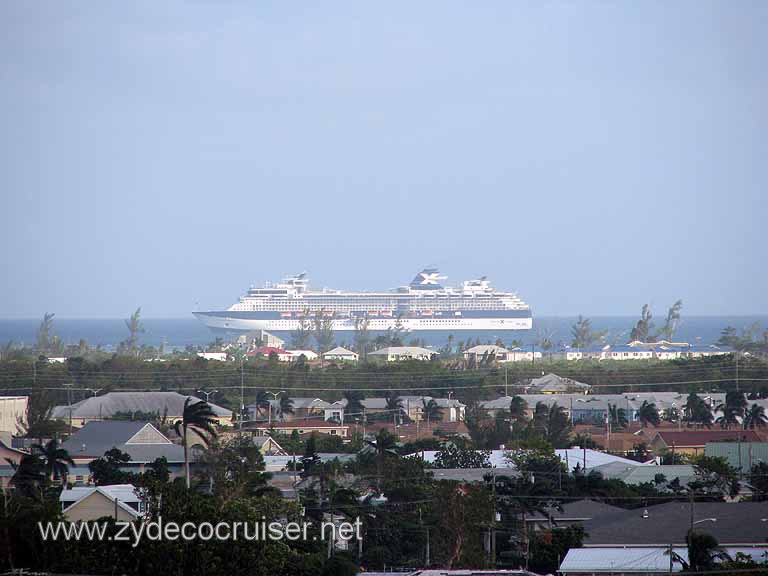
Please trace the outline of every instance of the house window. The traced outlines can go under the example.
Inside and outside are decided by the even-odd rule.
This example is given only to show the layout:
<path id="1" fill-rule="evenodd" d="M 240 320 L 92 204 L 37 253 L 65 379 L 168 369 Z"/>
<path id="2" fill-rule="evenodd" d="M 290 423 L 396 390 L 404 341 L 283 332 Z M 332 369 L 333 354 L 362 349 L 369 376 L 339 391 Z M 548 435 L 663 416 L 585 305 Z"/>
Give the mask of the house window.
<path id="1" fill-rule="evenodd" d="M 330 432 L 331 435 L 335 435 L 337 434 L 337 430 L 335 429 L 331 429 Z"/>

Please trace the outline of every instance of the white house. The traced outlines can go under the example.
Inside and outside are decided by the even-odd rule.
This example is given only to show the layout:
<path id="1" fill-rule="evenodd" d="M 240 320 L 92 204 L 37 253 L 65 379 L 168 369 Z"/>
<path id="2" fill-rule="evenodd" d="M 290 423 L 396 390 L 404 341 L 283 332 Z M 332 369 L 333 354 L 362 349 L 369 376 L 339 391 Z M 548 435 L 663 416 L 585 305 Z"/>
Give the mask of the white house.
<path id="1" fill-rule="evenodd" d="M 287 350 L 292 356 L 292 361 L 298 360 L 301 356 L 305 357 L 307 361 L 313 361 L 318 359 L 318 354 L 312 350 L 306 349 L 302 349 L 300 350 Z"/>
<path id="2" fill-rule="evenodd" d="M 133 485 L 129 484 L 80 487 L 62 490 L 59 498 L 64 515 L 70 522 L 83 521 L 90 521 L 105 517 L 111 517 L 117 520 L 129 522 L 138 518 L 144 513 L 143 504 Z"/>
<path id="3" fill-rule="evenodd" d="M 323 354 L 323 359 L 327 361 L 342 361 L 357 362 L 359 357 L 357 353 L 342 347 L 337 347 Z"/>
<path id="4" fill-rule="evenodd" d="M 409 346 L 402 346 L 400 347 L 388 347 L 377 350 L 367 355 L 373 359 L 382 359 L 389 362 L 408 360 L 418 360 L 422 361 L 431 359 L 439 353 L 422 347 Z"/>
<path id="5" fill-rule="evenodd" d="M 198 352 L 197 355 L 198 357 L 203 358 L 207 360 L 222 361 L 227 361 L 227 352 Z"/>
<path id="6" fill-rule="evenodd" d="M 542 358 L 542 352 L 534 350 L 527 350 L 517 347 L 509 350 L 507 354 L 507 361 L 512 362 L 533 362 Z"/>

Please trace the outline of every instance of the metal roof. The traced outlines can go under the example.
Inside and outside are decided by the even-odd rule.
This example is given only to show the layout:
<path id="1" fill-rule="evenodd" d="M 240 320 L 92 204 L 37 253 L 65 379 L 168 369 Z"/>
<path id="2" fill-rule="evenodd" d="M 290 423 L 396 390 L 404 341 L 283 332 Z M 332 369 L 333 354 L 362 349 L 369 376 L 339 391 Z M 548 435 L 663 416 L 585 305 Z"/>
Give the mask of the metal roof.
<path id="1" fill-rule="evenodd" d="M 166 413 L 168 417 L 177 418 L 182 416 L 185 402 L 187 398 L 191 398 L 193 403 L 200 402 L 199 398 L 183 395 L 176 392 L 111 392 L 106 394 L 85 399 L 72 405 L 72 417 L 78 419 L 92 419 L 111 418 L 117 413 L 133 413 L 137 412 L 156 413 L 162 417 Z M 52 414 L 53 418 L 68 419 L 70 415 L 70 406 L 55 406 Z M 232 417 L 232 412 L 215 404 L 209 404 L 217 417 L 228 418 Z"/>

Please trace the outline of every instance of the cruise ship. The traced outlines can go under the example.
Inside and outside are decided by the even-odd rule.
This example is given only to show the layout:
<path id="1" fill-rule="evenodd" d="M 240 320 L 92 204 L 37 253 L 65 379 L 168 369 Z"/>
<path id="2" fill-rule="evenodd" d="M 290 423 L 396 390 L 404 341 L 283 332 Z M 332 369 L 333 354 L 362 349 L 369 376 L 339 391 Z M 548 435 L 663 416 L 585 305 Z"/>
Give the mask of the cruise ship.
<path id="1" fill-rule="evenodd" d="M 383 331 L 396 328 L 411 332 L 439 330 L 459 331 L 464 330 L 527 330 L 532 328 L 532 314 L 529 306 L 514 293 L 494 290 L 486 277 L 465 281 L 458 287 L 443 286 L 441 282 L 446 279 L 437 269 L 427 268 L 418 273 L 410 284 L 389 291 L 375 292 L 349 292 L 327 289 L 311 291 L 306 273 L 286 278 L 281 282 L 259 288 L 253 287 L 233 305 L 225 311 L 200 311 L 192 313 L 212 330 L 231 332 L 259 330 L 271 331 L 295 331 L 301 326 L 309 327 L 320 318 L 330 321 L 334 331 L 353 331 L 364 325 L 371 331 Z"/>

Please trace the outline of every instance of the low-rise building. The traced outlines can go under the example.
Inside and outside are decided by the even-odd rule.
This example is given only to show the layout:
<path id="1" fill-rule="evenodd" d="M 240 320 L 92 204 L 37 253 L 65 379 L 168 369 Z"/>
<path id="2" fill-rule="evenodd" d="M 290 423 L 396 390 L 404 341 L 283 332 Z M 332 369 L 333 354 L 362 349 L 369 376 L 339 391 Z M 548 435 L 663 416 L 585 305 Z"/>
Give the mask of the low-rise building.
<path id="1" fill-rule="evenodd" d="M 292 361 L 298 361 L 302 356 L 308 361 L 313 361 L 319 358 L 318 354 L 312 350 L 308 349 L 303 349 L 299 350 L 287 350 L 292 356 Z"/>
<path id="2" fill-rule="evenodd" d="M 71 522 L 82 521 L 93 521 L 101 518 L 110 517 L 122 522 L 132 522 L 144 514 L 143 503 L 134 486 L 129 484 L 114 485 L 83 487 L 77 487 L 62 490 L 59 497 L 62 511 L 67 520 Z"/>
<path id="3" fill-rule="evenodd" d="M 466 361 L 473 361 L 477 363 L 484 362 L 506 362 L 508 353 L 510 351 L 503 347 L 495 345 L 477 345 L 466 350 L 462 353 Z"/>
<path id="4" fill-rule="evenodd" d="M 659 455 L 671 452 L 682 454 L 695 455 L 704 454 L 707 444 L 715 442 L 761 442 L 761 437 L 753 430 L 658 430 L 650 445 L 655 454 Z"/>
<path id="5" fill-rule="evenodd" d="M 327 361 L 338 362 L 357 362 L 360 356 L 355 352 L 342 347 L 337 347 L 328 351 L 323 354 L 323 359 Z"/>
<path id="6" fill-rule="evenodd" d="M 198 352 L 197 356 L 206 360 L 219 361 L 223 362 L 227 360 L 227 356 L 228 356 L 226 352 Z"/>
<path id="7" fill-rule="evenodd" d="M 435 351 L 420 347 L 412 346 L 399 346 L 395 347 L 388 347 L 368 353 L 369 360 L 382 360 L 390 362 L 405 361 L 410 360 L 427 361 L 436 357 L 439 353 Z"/>
<path id="8" fill-rule="evenodd" d="M 536 394 L 564 394 L 573 393 L 588 394 L 593 387 L 589 385 L 569 378 L 560 377 L 552 372 L 539 378 L 532 379 L 526 388 L 528 392 Z"/>
<path id="9" fill-rule="evenodd" d="M 291 362 L 294 358 L 291 352 L 289 352 L 281 348 L 266 346 L 256 348 L 247 352 L 247 356 L 253 358 L 261 357 L 266 358 L 276 357 L 279 362 Z"/>
<path id="10" fill-rule="evenodd" d="M 87 466 L 90 462 L 103 456 L 108 451 L 115 448 L 129 455 L 131 459 L 123 468 L 127 471 L 141 473 L 158 458 L 166 458 L 171 474 L 178 475 L 182 473 L 184 462 L 184 451 L 182 446 L 174 443 L 149 422 L 135 421 L 107 420 L 89 422 L 66 440 L 61 447 L 67 451 L 77 466 Z M 194 442 L 202 444 L 201 440 L 195 435 Z"/>
<path id="11" fill-rule="evenodd" d="M 74 427 L 81 427 L 90 422 L 112 419 L 118 416 L 142 415 L 153 414 L 172 422 L 182 418 L 185 402 L 189 398 L 192 403 L 201 402 L 199 398 L 192 396 L 187 396 L 174 392 L 111 392 L 106 394 L 85 399 L 70 406 L 64 405 L 55 407 L 52 412 L 52 418 L 70 421 Z M 215 404 L 209 403 L 214 414 L 214 419 L 221 424 L 230 423 L 232 416 L 232 412 Z"/>
<path id="12" fill-rule="evenodd" d="M 268 435 L 273 431 L 282 434 L 291 435 L 295 429 L 300 435 L 306 435 L 314 433 L 332 435 L 347 438 L 349 434 L 349 426 L 336 422 L 319 419 L 297 419 L 287 422 L 274 422 L 270 425 L 265 423 L 249 426 L 248 430 L 254 432 L 259 435 Z"/>

